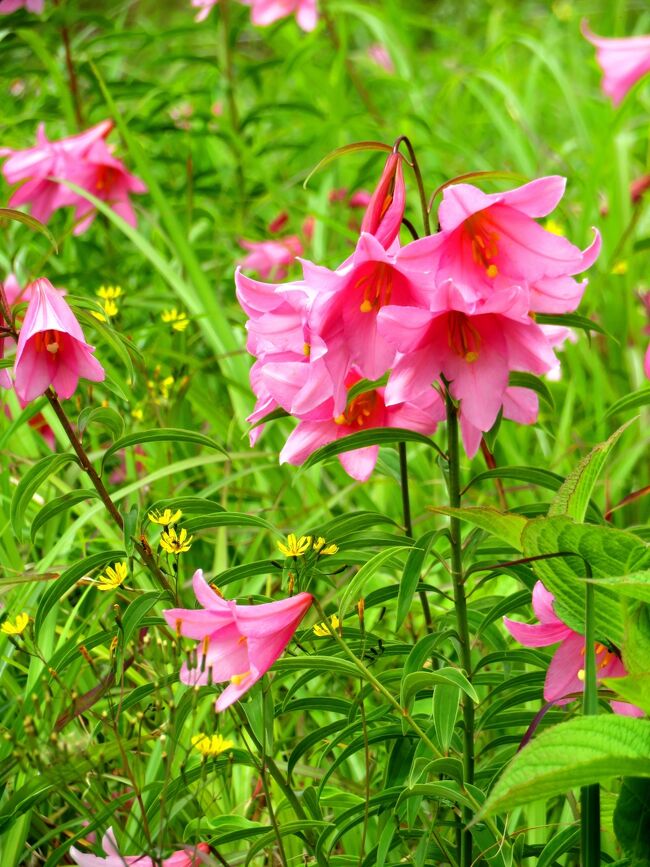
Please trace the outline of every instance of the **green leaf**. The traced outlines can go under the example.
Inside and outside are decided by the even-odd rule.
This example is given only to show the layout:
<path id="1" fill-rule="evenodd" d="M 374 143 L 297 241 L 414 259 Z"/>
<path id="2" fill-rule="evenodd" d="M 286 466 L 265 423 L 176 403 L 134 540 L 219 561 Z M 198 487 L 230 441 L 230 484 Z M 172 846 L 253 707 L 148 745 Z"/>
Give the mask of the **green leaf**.
<path id="1" fill-rule="evenodd" d="M 374 445 L 382 446 L 404 442 L 410 442 L 423 443 L 440 451 L 432 439 L 416 432 L 397 428 L 375 428 L 358 432 L 341 438 L 318 449 L 310 455 L 303 465 L 305 470 L 323 461 L 343 453 Z"/>
<path id="2" fill-rule="evenodd" d="M 310 171 L 303 183 L 303 188 L 306 188 L 311 178 L 326 165 L 335 160 L 349 153 L 370 150 L 380 150 L 389 153 L 393 150 L 391 146 L 377 141 L 360 141 L 339 147 L 331 151 L 317 163 L 315 167 Z"/>
<path id="3" fill-rule="evenodd" d="M 522 534 L 528 522 L 525 518 L 519 515 L 510 513 L 504 513 L 490 507 L 457 508 L 447 507 L 430 507 L 431 512 L 456 517 L 486 531 L 505 542 L 519 552 L 523 551 L 521 539 Z"/>
<path id="4" fill-rule="evenodd" d="M 109 407 L 85 407 L 79 415 L 77 425 L 79 436 L 82 437 L 85 431 L 90 424 L 98 424 L 107 428 L 111 433 L 115 441 L 122 436 L 124 429 L 124 421 L 122 416 L 115 410 Z"/>
<path id="5" fill-rule="evenodd" d="M 577 314 L 564 314 L 558 315 L 537 313 L 536 320 L 538 324 L 558 325 L 562 327 L 576 328 L 584 331 L 588 334 L 593 331 L 606 335 L 609 334 L 603 327 L 587 318 Z"/>
<path id="6" fill-rule="evenodd" d="M 584 519 L 595 484 L 611 450 L 631 422 L 628 422 L 622 426 L 604 442 L 598 445 L 586 456 L 582 460 L 566 479 L 552 501 L 548 516 L 566 515 L 580 522 Z"/>
<path id="7" fill-rule="evenodd" d="M 571 826 L 562 830 L 551 838 L 542 851 L 535 867 L 553 867 L 559 857 L 569 851 L 580 842 L 580 826 Z"/>
<path id="8" fill-rule="evenodd" d="M 39 232 L 47 238 L 54 250 L 58 252 L 58 247 L 53 236 L 47 227 L 34 217 L 16 209 L 0 207 L 0 220 L 5 219 L 16 221 L 25 225 L 33 231 Z"/>
<path id="9" fill-rule="evenodd" d="M 161 428 L 126 435 L 115 441 L 110 448 L 106 450 L 102 460 L 102 467 L 110 456 L 122 449 L 130 446 L 153 442 L 185 442 L 219 451 L 225 455 L 227 454 L 224 448 L 210 437 L 193 431 L 173 428 Z"/>
<path id="10" fill-rule="evenodd" d="M 621 412 L 637 409 L 643 406 L 650 405 L 650 387 L 647 386 L 628 394 L 621 398 L 612 405 L 607 412 L 604 418 L 605 420 Z"/>
<path id="11" fill-rule="evenodd" d="M 400 703 L 407 708 L 416 694 L 421 691 L 428 691 L 432 692 L 437 684 L 450 684 L 460 688 L 475 704 L 480 701 L 474 688 L 465 675 L 457 669 L 448 667 L 439 669 L 435 671 L 424 671 L 408 674 L 401 680 Z"/>
<path id="12" fill-rule="evenodd" d="M 69 590 L 82 578 L 94 570 L 125 559 L 125 552 L 121 550 L 111 550 L 91 555 L 77 562 L 60 574 L 48 587 L 40 599 L 34 622 L 34 633 L 37 641 L 44 620 L 64 594 Z"/>
<path id="13" fill-rule="evenodd" d="M 509 375 L 509 387 L 522 387 L 534 391 L 553 411 L 555 408 L 555 403 L 551 392 L 545 382 L 540 378 L 532 374 L 518 371 L 511 371 Z"/>
<path id="14" fill-rule="evenodd" d="M 269 522 L 262 518 L 244 513 L 223 511 L 195 517 L 184 522 L 183 526 L 190 533 L 201 530 L 226 526 L 241 527 L 254 527 L 269 530 L 275 534 L 280 535 L 278 530 Z"/>
<path id="15" fill-rule="evenodd" d="M 459 687 L 453 684 L 441 683 L 435 686 L 433 700 L 433 716 L 438 742 L 443 752 L 448 752 L 457 718 L 461 691 Z"/>
<path id="16" fill-rule="evenodd" d="M 613 776 L 630 775 L 650 778 L 650 721 L 611 715 L 583 717 L 565 722 L 544 731 L 518 753 L 506 768 L 492 790 L 476 821 L 484 816 L 508 811 L 518 806 L 564 794 L 571 789 L 604 782 Z"/>
<path id="17" fill-rule="evenodd" d="M 608 577 L 603 577 L 596 579 L 591 579 L 592 583 L 610 588 L 617 594 L 648 603 L 650 603 L 650 570 L 645 570 L 640 572 L 634 572 L 627 575 Z"/>
<path id="18" fill-rule="evenodd" d="M 637 674 L 624 677 L 614 678 L 603 678 L 602 683 L 616 694 L 619 699 L 628 702 L 637 706 L 644 710 L 646 714 L 650 715 L 650 674 Z"/>
<path id="19" fill-rule="evenodd" d="M 446 531 L 437 530 L 426 533 L 416 541 L 408 556 L 399 586 L 395 630 L 399 630 L 409 611 L 420 579 L 423 564 L 431 546 L 441 537 L 446 535 Z"/>
<path id="20" fill-rule="evenodd" d="M 554 472 L 535 467 L 521 466 L 504 466 L 484 471 L 473 477 L 463 490 L 464 493 L 479 482 L 496 478 L 513 480 L 539 486 L 548 490 L 557 491 L 561 486 L 564 480 L 562 476 Z"/>
<path id="21" fill-rule="evenodd" d="M 349 606 L 355 604 L 363 595 L 364 584 L 380 569 L 389 561 L 398 556 L 402 556 L 408 549 L 403 546 L 391 546 L 376 554 L 362 566 L 353 578 L 346 584 L 339 601 L 339 619 L 344 620 Z"/>
<path id="22" fill-rule="evenodd" d="M 32 523 L 30 532 L 32 543 L 38 532 L 46 523 L 57 515 L 88 499 L 100 499 L 97 491 L 94 489 L 82 489 L 69 492 L 46 503 L 40 510 L 35 517 Z"/>
<path id="23" fill-rule="evenodd" d="M 634 777 L 630 777 L 623 780 L 621 789 L 613 815 L 613 825 L 615 834 L 625 853 L 633 859 L 634 867 L 648 867 L 650 863 L 650 780 Z"/>
<path id="24" fill-rule="evenodd" d="M 48 477 L 59 470 L 64 466 L 71 463 L 79 463 L 77 456 L 69 453 L 58 453 L 49 455 L 41 459 L 28 470 L 19 483 L 12 498 L 10 509 L 10 517 L 13 529 L 17 537 L 21 539 L 25 513 L 34 495 Z"/>

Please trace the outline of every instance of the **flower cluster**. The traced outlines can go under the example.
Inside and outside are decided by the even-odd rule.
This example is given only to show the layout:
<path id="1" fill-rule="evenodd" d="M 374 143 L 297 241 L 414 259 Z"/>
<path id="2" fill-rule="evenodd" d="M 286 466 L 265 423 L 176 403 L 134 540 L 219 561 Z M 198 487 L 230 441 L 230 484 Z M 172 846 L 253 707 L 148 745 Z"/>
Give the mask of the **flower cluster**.
<path id="1" fill-rule="evenodd" d="M 88 229 L 95 217 L 95 209 L 92 203 L 69 187 L 65 182 L 73 183 L 110 205 L 114 211 L 132 226 L 136 226 L 136 216 L 129 198 L 130 193 L 145 193 L 147 188 L 141 180 L 129 173 L 123 163 L 112 155 L 112 146 L 106 143 L 106 138 L 114 126 L 108 119 L 79 134 L 54 141 L 47 140 L 43 123 L 38 126 L 36 146 L 25 150 L 1 149 L 0 156 L 8 157 L 3 166 L 3 175 L 10 185 L 25 182 L 11 195 L 10 206 L 29 204 L 33 216 L 45 224 L 54 211 L 66 207 L 74 207 L 75 225 L 74 234 L 79 235 Z"/>
<path id="2" fill-rule="evenodd" d="M 504 624 L 513 637 L 521 644 L 528 647 L 539 647 L 560 644 L 548 668 L 544 689 L 544 700 L 557 704 L 566 704 L 570 696 L 584 691 L 585 638 L 564 624 L 554 612 L 554 596 L 538 581 L 534 587 L 532 599 L 533 609 L 540 624 L 526 624 L 504 618 Z M 597 643 L 596 648 L 597 679 L 622 677 L 628 674 L 617 651 Z M 612 707 L 616 713 L 629 716 L 644 716 L 643 711 L 628 702 L 611 701 Z"/>
<path id="3" fill-rule="evenodd" d="M 577 309 L 587 283 L 573 278 L 590 267 L 600 253 L 599 233 L 585 251 L 537 223 L 557 206 L 565 190 L 565 178 L 544 177 L 507 192 L 488 194 L 465 182 L 446 186 L 438 214 L 439 232 L 400 246 L 399 236 L 406 200 L 402 156 L 394 149 L 368 205 L 354 253 L 334 271 L 302 259 L 303 279 L 271 285 L 248 278 L 238 268 L 235 278 L 239 302 L 249 317 L 247 349 L 255 358 L 250 381 L 258 402 L 249 420 L 256 424 L 279 407 L 299 420 L 279 459 L 299 465 L 318 447 L 353 432 L 380 427 L 402 427 L 430 435 L 445 414 L 440 392 L 446 389 L 458 406 L 466 453 L 472 456 L 500 414 L 521 423 L 532 423 L 537 418 L 538 402 L 534 390 L 508 385 L 511 371 L 541 375 L 558 369 L 554 348 L 566 338 L 567 330 L 537 324 L 536 314 L 567 314 Z M 343 466 L 354 479 L 367 480 L 377 459 L 376 445 L 341 455 Z M 250 437 L 253 444 L 263 429 L 257 426 Z M 386 387 L 372 385 L 388 375 Z"/>
<path id="4" fill-rule="evenodd" d="M 164 867 L 200 867 L 205 861 L 198 853 L 210 853 L 209 844 L 201 843 L 195 846 L 189 846 L 177 851 L 168 858 L 154 858 L 144 855 L 125 856 L 120 853 L 113 830 L 109 827 L 102 840 L 102 848 L 107 858 L 83 853 L 73 846 L 68 851 L 75 864 L 81 867 L 124 867 L 124 865 L 137 865 L 137 867 L 153 867 L 157 865 Z"/>

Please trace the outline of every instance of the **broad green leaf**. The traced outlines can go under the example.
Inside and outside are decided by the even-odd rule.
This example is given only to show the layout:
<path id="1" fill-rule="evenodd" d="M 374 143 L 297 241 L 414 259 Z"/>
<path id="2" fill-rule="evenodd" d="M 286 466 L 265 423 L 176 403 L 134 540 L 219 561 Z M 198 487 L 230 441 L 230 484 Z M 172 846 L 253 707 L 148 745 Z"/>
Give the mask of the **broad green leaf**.
<path id="1" fill-rule="evenodd" d="M 423 565 L 430 548 L 440 538 L 445 535 L 447 531 L 430 531 L 416 541 L 407 558 L 399 586 L 395 630 L 399 630 L 409 612 L 411 605 L 419 583 Z"/>
<path id="2" fill-rule="evenodd" d="M 129 434 L 115 441 L 106 451 L 102 460 L 102 467 L 111 455 L 124 448 L 151 442 L 185 442 L 219 451 L 224 454 L 228 454 L 223 447 L 210 437 L 193 431 L 173 428 L 161 428 L 150 430 Z"/>
<path id="3" fill-rule="evenodd" d="M 183 522 L 183 526 L 190 533 L 201 530 L 227 526 L 238 527 L 253 527 L 265 529 L 279 535 L 279 531 L 269 522 L 262 518 L 244 513 L 236 512 L 216 511 L 211 514 L 197 516 L 189 519 Z"/>
<path id="4" fill-rule="evenodd" d="M 609 714 L 570 720 L 540 733 L 514 757 L 493 788 L 478 818 L 508 811 L 518 806 L 564 794 L 569 790 L 606 781 L 611 777 L 623 775 L 650 777 L 650 721 Z"/>
<path id="5" fill-rule="evenodd" d="M 430 507 L 432 512 L 456 517 L 486 531 L 505 542 L 519 552 L 523 551 L 521 539 L 522 533 L 528 522 L 524 517 L 511 513 L 504 513 L 490 507 L 457 508 L 447 507 Z"/>
<path id="6" fill-rule="evenodd" d="M 54 237 L 46 226 L 34 217 L 21 211 L 11 208 L 0 207 L 0 221 L 5 219 L 19 222 L 25 225 L 33 231 L 39 232 L 47 238 L 55 251 L 59 251 Z"/>
<path id="7" fill-rule="evenodd" d="M 449 683 L 440 683 L 435 686 L 433 698 L 433 716 L 438 742 L 443 752 L 447 754 L 452 738 L 458 713 L 461 690 L 457 685 Z"/>
<path id="8" fill-rule="evenodd" d="M 123 649 L 125 649 L 144 618 L 155 604 L 163 601 L 169 604 L 169 597 L 167 593 L 159 591 L 150 591 L 141 595 L 131 602 L 122 616 Z"/>
<path id="9" fill-rule="evenodd" d="M 604 442 L 598 445 L 586 456 L 582 460 L 566 479 L 552 501 L 548 516 L 566 515 L 580 522 L 584 519 L 595 484 L 611 450 L 631 422 L 622 426 Z"/>
<path id="10" fill-rule="evenodd" d="M 16 535 L 21 539 L 25 513 L 34 495 L 49 476 L 58 471 L 67 464 L 80 462 L 76 455 L 68 453 L 55 453 L 42 458 L 27 471 L 20 481 L 13 495 L 10 508 L 10 515 L 12 526 Z"/>
<path id="11" fill-rule="evenodd" d="M 94 570 L 125 559 L 125 552 L 121 550 L 110 550 L 91 555 L 77 562 L 60 574 L 58 578 L 54 579 L 40 598 L 38 607 L 34 622 L 34 632 L 37 639 L 44 620 L 61 598 L 82 578 Z"/>
<path id="12" fill-rule="evenodd" d="M 593 583 L 599 586 L 609 588 L 618 594 L 627 597 L 648 603 L 650 603 L 650 569 L 639 572 L 634 572 L 627 575 L 608 577 L 603 577 L 596 579 L 591 579 Z"/>
<path id="13" fill-rule="evenodd" d="M 650 863 L 650 780 L 632 777 L 624 778 L 617 801 L 613 817 L 613 825 L 616 836 L 624 851 L 631 859 L 635 867 L 648 867 Z"/>
<path id="14" fill-rule="evenodd" d="M 509 375 L 509 387 L 520 387 L 532 390 L 553 410 L 555 409 L 555 403 L 551 392 L 545 382 L 540 378 L 532 374 L 518 371 L 511 371 Z"/>
<path id="15" fill-rule="evenodd" d="M 145 513 L 145 522 L 149 521 L 149 514 L 158 511 L 164 511 L 167 507 L 174 511 L 180 509 L 184 515 L 207 515 L 225 511 L 224 506 L 215 500 L 201 497 L 173 497 L 156 501 L 147 508 Z"/>
<path id="16" fill-rule="evenodd" d="M 32 523 L 30 532 L 32 543 L 38 532 L 46 523 L 57 515 L 68 510 L 82 502 L 89 499 L 100 499 L 96 489 L 92 488 L 71 491 L 46 503 L 40 510 L 35 517 Z"/>
<path id="17" fill-rule="evenodd" d="M 637 706 L 644 710 L 646 714 L 650 715 L 650 674 L 645 674 L 629 675 L 625 677 L 615 678 L 603 678 L 601 682 L 615 693 L 619 700 L 626 701 Z"/>

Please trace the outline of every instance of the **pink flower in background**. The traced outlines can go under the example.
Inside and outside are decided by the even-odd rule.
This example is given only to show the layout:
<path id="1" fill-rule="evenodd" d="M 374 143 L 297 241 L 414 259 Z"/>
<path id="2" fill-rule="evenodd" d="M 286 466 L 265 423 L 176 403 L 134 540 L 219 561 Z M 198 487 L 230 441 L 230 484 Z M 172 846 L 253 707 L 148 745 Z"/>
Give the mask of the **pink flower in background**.
<path id="1" fill-rule="evenodd" d="M 0 156 L 8 157 L 3 166 L 3 173 L 8 184 L 12 185 L 22 181 L 26 182 L 12 194 L 9 204 L 14 207 L 29 203 L 33 217 L 45 223 L 56 209 L 75 203 L 77 197 L 73 193 L 51 178 L 68 178 L 70 167 L 82 161 L 95 142 L 106 137 L 113 127 L 112 121 L 104 121 L 83 133 L 56 141 L 49 141 L 45 134 L 44 124 L 40 124 L 37 131 L 37 143 L 35 147 L 24 150 L 1 149 Z"/>
<path id="2" fill-rule="evenodd" d="M 399 236 L 400 229 L 405 207 L 405 188 L 402 165 L 402 156 L 396 152 L 390 154 L 386 162 L 379 182 L 371 197 L 365 214 L 362 221 L 361 231 L 374 235 L 387 250 Z"/>
<path id="3" fill-rule="evenodd" d="M 294 235 L 280 239 L 256 242 L 243 240 L 239 242 L 242 247 L 249 251 L 248 255 L 238 261 L 242 268 L 257 272 L 263 279 L 276 280 L 281 280 L 285 278 L 289 267 L 302 252 L 302 244 L 298 236 Z"/>
<path id="4" fill-rule="evenodd" d="M 130 193 L 141 194 L 147 192 L 145 184 L 129 172 L 121 161 L 112 156 L 111 148 L 102 139 L 95 141 L 82 160 L 70 164 L 66 178 L 109 204 L 116 213 L 132 226 L 136 226 L 137 220 L 129 198 Z M 94 220 L 96 214 L 94 206 L 84 198 L 73 193 L 73 199 L 70 203 L 75 205 L 75 218 L 78 222 L 72 234 L 79 235 L 86 231 Z"/>
<path id="5" fill-rule="evenodd" d="M 0 0 L 0 15 L 10 14 L 21 8 L 23 8 L 32 13 L 39 14 L 43 11 L 44 4 L 44 0 Z"/>
<path id="6" fill-rule="evenodd" d="M 281 211 L 268 225 L 268 231 L 274 234 L 276 234 L 284 229 L 287 225 L 289 221 L 289 215 L 287 211 Z"/>
<path id="7" fill-rule="evenodd" d="M 395 71 L 395 67 L 391 57 L 386 47 L 380 43 L 374 43 L 368 47 L 367 51 L 369 58 L 388 73 L 392 75 Z"/>
<path id="8" fill-rule="evenodd" d="M 425 434 L 433 434 L 438 422 L 444 418 L 445 410 L 437 391 L 431 388 L 413 400 L 387 407 L 384 400 L 384 388 L 378 388 L 358 395 L 349 401 L 341 414 L 321 421 L 302 420 L 289 437 L 280 455 L 280 462 L 300 465 L 318 448 L 338 439 L 363 430 L 388 427 L 412 430 Z M 372 475 L 380 448 L 374 445 L 342 453 L 338 457 L 345 471 L 356 480 L 364 482 Z M 353 372 L 345 381 L 348 389 L 362 378 Z M 332 403 L 329 412 L 333 411 Z"/>
<path id="9" fill-rule="evenodd" d="M 391 405 L 411 400 L 430 390 L 432 385 L 442 374 L 448 382 L 452 396 L 461 403 L 461 421 L 483 432 L 488 431 L 496 420 L 508 388 L 509 371 L 514 370 L 542 374 L 554 367 L 557 362 L 550 342 L 540 327 L 527 314 L 528 294 L 516 287 L 495 294 L 485 301 L 467 301 L 462 291 L 449 280 L 439 289 L 435 299 L 436 310 L 388 305 L 378 315 L 378 330 L 401 354 L 394 365 L 386 390 L 387 405 Z M 466 450 L 471 457 L 478 446 L 475 438 L 465 439 Z"/>
<path id="10" fill-rule="evenodd" d="M 295 14 L 298 25 L 305 31 L 312 31 L 316 27 L 318 20 L 317 4 L 315 0 L 242 0 L 245 4 L 251 6 L 251 21 L 258 26 L 267 26 L 278 20 Z"/>
<path id="11" fill-rule="evenodd" d="M 561 704 L 566 703 L 570 694 L 584 692 L 585 639 L 562 622 L 554 612 L 554 597 L 538 580 L 533 591 L 533 609 L 540 624 L 531 625 L 504 618 L 504 624 L 512 636 L 521 644 L 528 647 L 540 647 L 560 643 L 548 668 L 544 689 L 545 701 Z M 596 644 L 597 678 L 625 677 L 627 673 L 623 663 L 616 652 L 609 650 L 601 644 Z M 643 710 L 627 702 L 611 701 L 612 707 L 616 713 L 629 716 L 643 716 Z"/>
<path id="12" fill-rule="evenodd" d="M 367 191 L 362 189 L 353 193 L 348 202 L 349 207 L 353 209 L 362 208 L 368 208 L 372 199 L 372 194 Z"/>
<path id="13" fill-rule="evenodd" d="M 650 379 L 650 347 L 649 345 L 645 355 L 644 366 L 644 371 L 647 378 Z"/>
<path id="14" fill-rule="evenodd" d="M 188 846 L 168 857 L 162 859 L 158 858 L 154 859 L 145 855 L 137 855 L 125 856 L 119 852 L 112 828 L 108 829 L 102 840 L 102 848 L 106 857 L 100 857 L 90 854 L 81 853 L 75 846 L 70 848 L 69 855 L 79 867 L 123 867 L 133 865 L 137 867 L 182 867 L 201 867 L 204 861 L 197 856 L 197 852 L 210 853 L 210 847 L 206 844 L 202 843 L 195 846 Z"/>
<path id="15" fill-rule="evenodd" d="M 584 252 L 561 236 L 546 230 L 534 220 L 550 213 L 562 198 L 566 181 L 557 175 L 538 179 L 515 189 L 501 193 L 487 194 L 470 184 L 454 184 L 446 187 L 439 210 L 440 233 L 409 243 L 403 256 L 422 271 L 432 271 L 439 283 L 450 278 L 468 299 L 484 298 L 513 285 L 526 287 L 530 294 L 529 311 L 558 314 L 575 311 L 588 283 L 574 281 L 573 276 L 591 267 L 600 252 L 601 240 L 598 231 L 591 245 Z"/>
<path id="16" fill-rule="evenodd" d="M 216 701 L 216 712 L 222 711 L 241 698 L 268 670 L 283 653 L 312 602 L 313 597 L 306 592 L 278 601 L 251 606 L 225 600 L 212 589 L 204 579 L 202 570 L 197 570 L 193 577 L 194 593 L 202 609 L 170 609 L 162 612 L 168 625 L 179 634 L 198 641 L 196 664 L 191 666 L 186 663 L 181 667 L 180 680 L 191 686 L 213 683 L 230 682 Z"/>
<path id="17" fill-rule="evenodd" d="M 199 10 L 195 19 L 198 22 L 205 20 L 208 16 L 211 10 L 218 2 L 218 0 L 191 0 L 191 6 Z"/>
<path id="18" fill-rule="evenodd" d="M 51 384 L 61 398 L 68 399 L 74 392 L 80 377 L 95 381 L 102 381 L 105 375 L 102 366 L 93 356 L 94 348 L 86 343 L 83 332 L 70 307 L 48 280 L 41 278 L 30 285 L 31 299 L 19 335 L 14 371 L 15 389 L 21 401 L 25 403 L 44 393 Z"/>
<path id="19" fill-rule="evenodd" d="M 650 35 L 646 35 L 621 38 L 605 38 L 592 33 L 584 21 L 581 30 L 585 38 L 596 47 L 596 57 L 603 74 L 601 86 L 604 93 L 611 98 L 614 105 L 618 105 L 637 81 L 650 71 Z"/>

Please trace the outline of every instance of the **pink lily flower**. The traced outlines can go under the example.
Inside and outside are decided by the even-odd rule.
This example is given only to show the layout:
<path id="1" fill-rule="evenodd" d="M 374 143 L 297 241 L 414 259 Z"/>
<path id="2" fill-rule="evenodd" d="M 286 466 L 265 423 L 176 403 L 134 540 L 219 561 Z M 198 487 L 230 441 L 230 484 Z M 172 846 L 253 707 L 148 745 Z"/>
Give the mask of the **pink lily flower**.
<path id="1" fill-rule="evenodd" d="M 428 307 L 427 292 L 433 289 L 426 284 L 433 282 L 427 277 L 402 267 L 401 255 L 407 248 L 399 249 L 393 257 L 384 248 L 377 237 L 364 232 L 360 237 L 355 252 L 336 272 L 303 260 L 304 282 L 316 294 L 308 320 L 311 333 L 319 336 L 327 348 L 324 360 L 335 388 L 335 415 L 341 414 L 345 406 L 345 377 L 353 365 L 362 376 L 374 381 L 382 376 L 392 365 L 395 358 L 395 346 L 389 335 L 378 329 L 378 316 L 385 305 L 417 307 L 425 302 Z"/>
<path id="2" fill-rule="evenodd" d="M 9 204 L 14 207 L 30 203 L 32 215 L 45 224 L 56 209 L 76 203 L 78 197 L 51 178 L 68 178 L 71 165 L 81 164 L 95 143 L 108 135 L 112 128 L 112 121 L 103 121 L 83 133 L 56 141 L 50 141 L 46 138 L 44 125 L 40 124 L 37 131 L 37 145 L 33 148 L 22 150 L 2 149 L 0 155 L 9 157 L 3 165 L 3 173 L 7 182 L 12 185 L 22 181 L 26 182 L 12 194 Z"/>
<path id="3" fill-rule="evenodd" d="M 130 225 L 135 227 L 137 223 L 135 213 L 129 198 L 129 194 L 142 194 L 147 192 L 147 187 L 140 179 L 128 172 L 123 162 L 112 156 L 112 147 L 106 145 L 102 138 L 94 142 L 82 160 L 69 165 L 65 178 L 74 183 L 111 205 L 112 209 Z M 75 218 L 77 223 L 72 234 L 79 235 L 86 231 L 92 223 L 96 215 L 95 209 L 91 202 L 73 192 L 71 204 L 75 204 Z"/>
<path id="4" fill-rule="evenodd" d="M 307 32 L 314 30 L 318 21 L 317 5 L 316 0 L 242 0 L 245 4 L 252 7 L 251 20 L 257 26 L 267 26 L 278 20 L 294 14 L 301 29 Z"/>
<path id="5" fill-rule="evenodd" d="M 103 367 L 93 356 L 94 348 L 86 343 L 83 332 L 70 307 L 48 280 L 42 277 L 30 285 L 31 298 L 19 336 L 14 369 L 15 389 L 21 401 L 25 403 L 44 393 L 51 384 L 61 398 L 67 399 L 74 393 L 80 376 L 95 382 L 105 378 Z"/>
<path id="6" fill-rule="evenodd" d="M 604 93 L 611 98 L 613 104 L 617 106 L 637 81 L 650 71 L 650 35 L 646 35 L 621 38 L 611 38 L 601 37 L 591 32 L 587 24 L 583 21 L 582 32 L 584 36 L 596 49 L 596 59 L 603 72 L 601 87 Z"/>
<path id="7" fill-rule="evenodd" d="M 441 374 L 450 384 L 450 391 L 454 399 L 461 402 L 461 421 L 464 434 L 469 431 L 469 424 L 483 433 L 491 429 L 506 398 L 510 370 L 542 374 L 553 368 L 557 362 L 550 342 L 541 328 L 527 315 L 528 294 L 516 287 L 496 293 L 485 301 L 469 301 L 451 281 L 446 281 L 439 289 L 435 301 L 437 309 L 432 311 L 421 308 L 386 306 L 378 315 L 378 331 L 401 352 L 394 366 L 386 390 L 387 405 L 392 405 L 413 399 L 428 391 Z M 470 457 L 476 452 L 476 435 L 465 438 L 465 448 Z"/>
<path id="8" fill-rule="evenodd" d="M 289 267 L 302 252 L 302 244 L 298 236 L 293 235 L 284 238 L 257 242 L 241 240 L 240 245 L 249 252 L 247 256 L 239 260 L 239 265 L 245 269 L 255 271 L 265 280 L 281 280 L 285 278 Z"/>
<path id="9" fill-rule="evenodd" d="M 137 867 L 182 867 L 201 867 L 203 860 L 197 856 L 197 852 L 208 854 L 210 850 L 209 844 L 201 843 L 196 846 L 186 847 L 163 859 L 158 858 L 154 859 L 145 855 L 137 855 L 125 856 L 120 854 L 112 828 L 108 828 L 102 840 L 102 849 L 107 857 L 101 857 L 80 852 L 76 847 L 72 846 L 69 851 L 69 855 L 79 867 L 123 867 L 133 865 Z"/>
<path id="10" fill-rule="evenodd" d="M 578 282 L 572 278 L 592 266 L 600 251 L 601 236 L 594 228 L 594 241 L 584 252 L 563 237 L 546 230 L 534 220 L 549 214 L 557 205 L 564 194 L 566 180 L 558 175 L 538 179 L 515 189 L 490 195 L 469 184 L 452 184 L 445 189 L 439 211 L 440 233 L 411 242 L 403 251 L 404 262 L 423 271 L 432 271 L 438 283 L 451 278 L 469 299 L 485 298 L 514 284 L 528 289 L 530 296 L 529 311 L 558 314 L 576 311 L 588 281 Z"/>
<path id="11" fill-rule="evenodd" d="M 230 682 L 214 704 L 219 713 L 238 700 L 262 677 L 283 653 L 312 602 L 312 594 L 304 593 L 278 601 L 249 606 L 226 600 L 211 588 L 204 579 L 202 570 L 197 570 L 193 577 L 193 590 L 202 609 L 174 608 L 162 612 L 171 629 L 181 635 L 201 642 L 196 665 L 183 664 L 180 674 L 180 681 L 191 686 Z"/>
<path id="12" fill-rule="evenodd" d="M 438 393 L 432 388 L 413 399 L 396 405 L 387 406 L 384 399 L 384 388 L 378 388 L 358 395 L 347 404 L 342 414 L 333 416 L 333 402 L 329 403 L 330 417 L 324 420 L 302 420 L 291 434 L 280 454 L 280 463 L 302 464 L 308 456 L 321 447 L 338 439 L 359 431 L 377 428 L 404 428 L 428 435 L 434 432 L 438 422 L 444 418 L 445 410 Z M 357 481 L 367 481 L 374 470 L 380 447 L 373 445 L 340 454 L 338 458 L 345 471 Z M 360 380 L 360 376 L 353 373 L 345 381 L 348 388 Z"/>
<path id="13" fill-rule="evenodd" d="M 196 22 L 201 22 L 207 18 L 211 10 L 218 2 L 218 0 L 191 0 L 191 5 L 199 10 L 195 18 Z"/>
<path id="14" fill-rule="evenodd" d="M 518 424 L 529 425 L 536 422 L 539 412 L 539 400 L 537 394 L 530 389 L 522 387 L 514 387 L 510 386 L 504 391 L 502 409 L 503 418 L 513 421 Z M 473 457 L 479 449 L 484 432 L 470 422 L 461 409 L 459 418 L 463 444 L 468 457 Z"/>
<path id="15" fill-rule="evenodd" d="M 42 13 L 44 5 L 44 0 L 0 0 L 0 15 L 10 14 L 21 8 L 24 8 L 31 13 L 38 14 Z"/>
<path id="16" fill-rule="evenodd" d="M 379 182 L 371 197 L 365 214 L 362 221 L 361 232 L 365 232 L 375 236 L 382 246 L 388 249 L 399 236 L 401 224 L 404 213 L 406 196 L 402 165 L 403 157 L 397 152 L 392 152 L 386 162 Z"/>
<path id="17" fill-rule="evenodd" d="M 539 581 L 535 584 L 532 601 L 533 609 L 540 624 L 525 624 L 504 617 L 504 624 L 512 636 L 521 644 L 527 647 L 538 647 L 559 644 L 548 669 L 544 689 L 544 697 L 547 702 L 564 704 L 571 700 L 568 696 L 584 691 L 584 671 L 585 639 L 562 622 L 553 610 L 554 597 Z M 624 665 L 617 652 L 609 650 L 601 644 L 596 644 L 597 679 L 623 677 L 627 674 Z M 629 716 L 644 716 L 643 710 L 627 702 L 611 701 L 612 707 L 616 713 Z"/>

